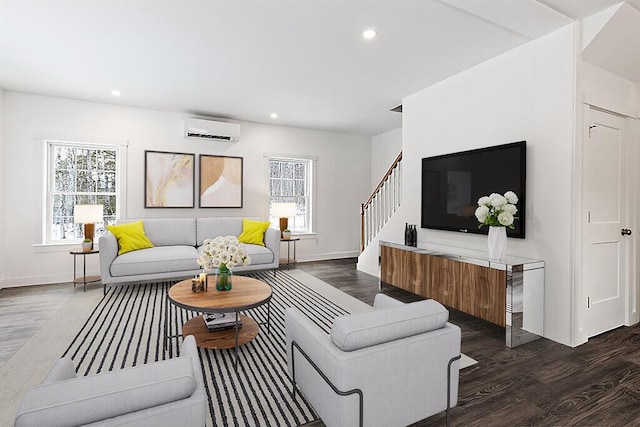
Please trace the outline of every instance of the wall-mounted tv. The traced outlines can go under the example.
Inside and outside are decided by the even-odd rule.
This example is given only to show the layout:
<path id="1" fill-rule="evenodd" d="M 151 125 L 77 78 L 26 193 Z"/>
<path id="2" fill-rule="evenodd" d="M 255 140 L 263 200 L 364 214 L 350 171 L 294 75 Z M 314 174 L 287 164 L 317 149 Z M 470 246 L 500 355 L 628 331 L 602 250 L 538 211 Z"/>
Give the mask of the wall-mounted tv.
<path id="1" fill-rule="evenodd" d="M 525 238 L 525 233 L 526 141 L 521 141 L 508 144 L 437 156 L 422 159 L 421 227 L 425 228 L 482 234 L 488 234 L 488 226 L 479 227 L 479 223 L 475 215 L 478 200 L 481 196 L 497 193 L 503 194 L 509 190 L 515 192 L 519 199 L 517 205 L 518 211 L 513 230 L 507 228 L 508 237 Z"/>

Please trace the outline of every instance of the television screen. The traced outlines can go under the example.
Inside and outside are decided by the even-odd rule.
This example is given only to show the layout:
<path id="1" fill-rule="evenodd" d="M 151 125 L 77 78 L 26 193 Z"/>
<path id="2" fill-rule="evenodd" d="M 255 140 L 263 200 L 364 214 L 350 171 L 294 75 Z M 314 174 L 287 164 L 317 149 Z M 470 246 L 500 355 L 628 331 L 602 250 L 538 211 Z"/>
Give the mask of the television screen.
<path id="1" fill-rule="evenodd" d="M 478 198 L 493 193 L 503 194 L 508 191 L 513 191 L 518 196 L 519 200 L 516 206 L 518 210 L 513 230 L 507 228 L 508 237 L 525 238 L 525 213 L 526 141 L 502 145 L 422 159 L 422 180 L 421 227 L 425 228 L 456 231 L 469 233 L 488 234 L 488 226 L 479 227 L 479 223 L 475 215 Z"/>

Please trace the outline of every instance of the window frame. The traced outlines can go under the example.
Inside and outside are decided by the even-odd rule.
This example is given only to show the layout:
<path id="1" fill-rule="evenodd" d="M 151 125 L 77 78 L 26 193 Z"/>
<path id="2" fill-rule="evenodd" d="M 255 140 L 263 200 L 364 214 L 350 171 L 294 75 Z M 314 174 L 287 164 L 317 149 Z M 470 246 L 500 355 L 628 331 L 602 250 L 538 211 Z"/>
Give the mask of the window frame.
<path id="1" fill-rule="evenodd" d="M 273 228 L 279 228 L 279 221 L 271 221 L 272 217 L 271 212 L 271 205 L 273 201 L 271 194 L 271 161 L 292 162 L 306 162 L 308 170 L 306 176 L 307 193 L 305 197 L 308 208 L 306 214 L 307 229 L 300 231 L 291 230 L 292 234 L 296 236 L 315 235 L 315 218 L 316 182 L 317 159 L 315 157 L 295 155 L 271 154 L 266 156 L 267 194 L 267 216 L 272 223 Z"/>
<path id="2" fill-rule="evenodd" d="M 44 206 L 42 236 L 42 245 L 60 245 L 77 244 L 82 241 L 82 238 L 70 239 L 54 239 L 52 234 L 53 230 L 52 226 L 53 222 L 53 202 L 55 194 L 75 194 L 100 195 L 111 194 L 115 195 L 116 200 L 115 219 L 117 220 L 123 210 L 124 200 L 126 196 L 124 189 L 126 188 L 123 184 L 126 178 L 125 174 L 126 154 L 127 144 L 114 144 L 47 139 L 44 141 L 45 147 L 45 161 Z M 98 149 L 111 150 L 115 151 L 115 191 L 107 193 L 87 192 L 60 192 L 54 190 L 55 174 L 54 156 L 57 147 L 70 147 L 76 149 L 85 149 L 94 150 Z M 99 236 L 96 232 L 96 241 Z"/>

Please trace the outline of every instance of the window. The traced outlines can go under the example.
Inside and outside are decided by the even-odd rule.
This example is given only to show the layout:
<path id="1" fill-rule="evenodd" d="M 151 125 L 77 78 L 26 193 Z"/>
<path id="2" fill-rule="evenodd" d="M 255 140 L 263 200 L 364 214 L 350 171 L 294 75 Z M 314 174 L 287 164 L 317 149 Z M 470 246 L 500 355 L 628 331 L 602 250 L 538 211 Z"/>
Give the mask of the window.
<path id="1" fill-rule="evenodd" d="M 119 147 L 55 141 L 47 141 L 47 186 L 45 243 L 58 243 L 68 241 L 77 241 L 83 237 L 83 224 L 74 224 L 74 204 L 103 204 L 103 209 L 104 222 L 96 224 L 96 236 L 101 235 L 106 225 L 116 223 L 119 189 L 118 181 L 119 173 Z"/>
<path id="2" fill-rule="evenodd" d="M 270 182 L 270 197 L 269 204 L 270 220 L 274 227 L 279 228 L 279 218 L 271 214 L 272 203 L 296 203 L 296 216 L 289 218 L 289 229 L 295 234 L 304 234 L 313 232 L 312 213 L 312 169 L 313 161 L 308 159 L 278 158 L 269 158 Z"/>

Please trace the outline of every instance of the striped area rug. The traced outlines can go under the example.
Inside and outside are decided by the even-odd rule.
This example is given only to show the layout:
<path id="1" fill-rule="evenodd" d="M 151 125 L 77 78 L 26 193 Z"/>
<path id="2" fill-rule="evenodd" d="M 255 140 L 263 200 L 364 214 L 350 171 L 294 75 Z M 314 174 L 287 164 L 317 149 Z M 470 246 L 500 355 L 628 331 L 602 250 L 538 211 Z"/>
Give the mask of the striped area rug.
<path id="1" fill-rule="evenodd" d="M 312 319 L 319 327 L 328 332 L 334 319 L 348 312 L 281 270 L 274 279 L 273 272 L 259 272 L 245 274 L 270 284 L 274 290 L 271 302 L 270 334 L 263 328 L 254 340 L 240 348 L 238 371 L 234 369 L 234 350 L 199 349 L 209 407 L 207 426 L 296 426 L 316 419 L 311 407 L 298 392 L 294 400 L 290 394 L 291 384 L 287 374 L 285 341 L 284 312 L 287 307 L 296 307 Z M 174 357 L 178 354 L 177 341 L 173 339 L 165 352 L 163 346 L 165 313 L 167 308 L 166 292 L 174 282 L 132 285 L 112 288 L 96 307 L 65 353 L 73 359 L 78 375 L 91 375 L 106 371 L 142 364 Z M 181 325 L 198 314 L 169 304 L 169 335 L 179 334 Z M 267 321 L 267 308 L 265 304 L 246 313 L 260 323 Z"/>

